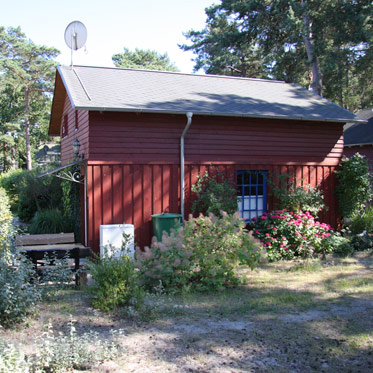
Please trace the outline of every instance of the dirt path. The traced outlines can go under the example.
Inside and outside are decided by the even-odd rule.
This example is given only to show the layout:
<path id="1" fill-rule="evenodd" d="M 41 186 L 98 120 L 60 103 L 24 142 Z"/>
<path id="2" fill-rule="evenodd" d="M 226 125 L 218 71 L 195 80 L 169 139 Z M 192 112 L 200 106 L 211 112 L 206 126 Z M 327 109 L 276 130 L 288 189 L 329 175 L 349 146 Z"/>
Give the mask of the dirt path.
<path id="1" fill-rule="evenodd" d="M 119 358 L 94 368 L 90 372 L 225 372 L 365 372 L 373 371 L 373 291 L 372 256 L 365 256 L 320 266 L 311 271 L 289 269 L 289 264 L 268 266 L 249 274 L 249 285 L 222 294 L 199 295 L 170 299 L 166 297 L 158 304 L 158 318 L 147 322 L 132 321 L 119 316 L 104 314 L 90 307 L 86 294 L 77 292 L 69 292 L 57 302 L 43 304 L 36 319 L 13 330 L 0 330 L 0 338 L 19 345 L 27 354 L 35 351 L 35 336 L 41 334 L 43 326 L 51 319 L 56 331 L 65 331 L 70 313 L 74 317 L 78 333 L 94 330 L 104 339 L 109 337 L 111 330 L 124 329 L 124 336 L 120 338 L 124 350 Z"/>

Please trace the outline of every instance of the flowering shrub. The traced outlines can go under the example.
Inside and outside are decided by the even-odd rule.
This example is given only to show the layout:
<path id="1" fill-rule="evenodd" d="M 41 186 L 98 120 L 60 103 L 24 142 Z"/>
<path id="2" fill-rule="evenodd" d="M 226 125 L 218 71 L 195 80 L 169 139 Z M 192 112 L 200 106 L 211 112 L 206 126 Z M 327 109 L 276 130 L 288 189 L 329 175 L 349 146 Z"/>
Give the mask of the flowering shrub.
<path id="1" fill-rule="evenodd" d="M 261 240 L 266 250 L 268 259 L 272 261 L 283 259 L 291 259 L 296 256 L 305 258 L 320 254 L 324 255 L 332 250 L 333 237 L 338 234 L 333 231 L 329 225 L 315 220 L 311 213 L 307 212 L 290 212 L 282 210 L 267 213 L 254 220 L 253 229 L 254 236 Z"/>
<path id="2" fill-rule="evenodd" d="M 207 216 L 201 215 L 197 218 L 190 217 L 183 228 L 178 232 L 173 231 L 170 235 L 164 234 L 162 242 L 154 240 L 150 248 L 145 248 L 145 252 L 137 251 L 137 263 L 145 283 L 149 287 L 153 287 L 161 281 L 165 289 L 172 292 L 193 288 L 197 290 L 216 290 L 232 285 L 237 285 L 240 281 L 235 270 L 239 264 L 247 264 L 253 269 L 259 258 L 259 243 L 246 231 L 244 221 L 240 218 L 239 214 L 229 215 L 222 211 L 221 217 L 217 217 L 211 213 Z"/>

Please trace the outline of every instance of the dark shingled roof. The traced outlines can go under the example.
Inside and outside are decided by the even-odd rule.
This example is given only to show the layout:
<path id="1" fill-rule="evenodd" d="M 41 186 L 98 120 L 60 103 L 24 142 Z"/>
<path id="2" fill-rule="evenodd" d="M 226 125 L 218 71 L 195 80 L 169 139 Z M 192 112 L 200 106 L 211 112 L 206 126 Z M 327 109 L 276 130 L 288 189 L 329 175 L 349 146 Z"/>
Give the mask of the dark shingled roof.
<path id="1" fill-rule="evenodd" d="M 59 65 L 58 70 L 74 108 L 78 109 L 108 111 L 125 111 L 159 113 L 185 114 L 190 111 L 197 115 L 213 115 L 246 117 L 279 118 L 318 121 L 341 122 L 354 122 L 360 120 L 355 115 L 330 101 L 319 96 L 297 85 L 271 80 L 221 76 L 189 74 L 129 69 L 76 66 L 73 68 Z"/>
<path id="2" fill-rule="evenodd" d="M 368 121 L 368 123 L 361 124 L 357 123 L 347 123 L 344 127 L 344 142 L 345 146 L 362 145 L 368 145 L 373 144 L 373 109 L 363 109 L 357 112 L 357 116 L 363 119 Z"/>

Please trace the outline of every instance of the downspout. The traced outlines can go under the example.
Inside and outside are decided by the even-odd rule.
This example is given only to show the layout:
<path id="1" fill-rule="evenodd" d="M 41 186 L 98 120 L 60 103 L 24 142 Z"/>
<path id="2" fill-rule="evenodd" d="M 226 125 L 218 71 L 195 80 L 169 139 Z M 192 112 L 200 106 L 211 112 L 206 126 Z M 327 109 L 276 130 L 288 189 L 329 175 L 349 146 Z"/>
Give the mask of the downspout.
<path id="1" fill-rule="evenodd" d="M 184 150 L 184 138 L 192 122 L 192 118 L 193 114 L 192 112 L 188 112 L 186 113 L 187 119 L 187 123 L 182 133 L 180 140 L 180 162 L 181 178 L 180 182 L 181 194 L 181 215 L 182 223 L 184 223 L 184 213 L 185 187 L 185 183 L 184 179 L 185 175 L 185 171 Z"/>

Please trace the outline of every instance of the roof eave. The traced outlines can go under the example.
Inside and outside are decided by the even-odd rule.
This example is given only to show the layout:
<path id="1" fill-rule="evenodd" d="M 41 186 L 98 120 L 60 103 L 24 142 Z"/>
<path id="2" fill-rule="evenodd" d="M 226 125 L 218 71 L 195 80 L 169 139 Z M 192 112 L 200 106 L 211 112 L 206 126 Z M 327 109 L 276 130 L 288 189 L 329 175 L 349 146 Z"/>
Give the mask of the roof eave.
<path id="1" fill-rule="evenodd" d="M 184 115 L 189 111 L 193 111 L 193 115 L 210 116 L 235 117 L 248 118 L 282 119 L 307 121 L 324 122 L 345 123 L 349 122 L 360 123 L 365 123 L 366 121 L 359 119 L 354 120 L 345 118 L 310 118 L 298 116 L 287 116 L 265 115 L 260 115 L 240 113 L 228 113 L 206 112 L 199 112 L 191 110 L 183 110 L 179 111 L 175 110 L 169 111 L 164 110 L 148 109 L 115 108 L 86 106 L 80 106 L 76 105 L 74 108 L 77 110 L 83 110 L 105 112 L 127 112 L 134 113 L 132 112 L 155 114 L 183 115 Z"/>

